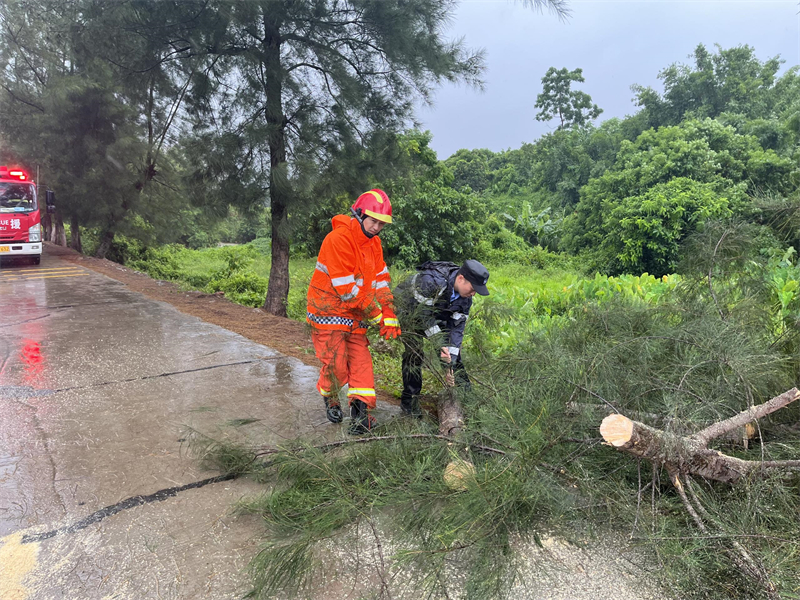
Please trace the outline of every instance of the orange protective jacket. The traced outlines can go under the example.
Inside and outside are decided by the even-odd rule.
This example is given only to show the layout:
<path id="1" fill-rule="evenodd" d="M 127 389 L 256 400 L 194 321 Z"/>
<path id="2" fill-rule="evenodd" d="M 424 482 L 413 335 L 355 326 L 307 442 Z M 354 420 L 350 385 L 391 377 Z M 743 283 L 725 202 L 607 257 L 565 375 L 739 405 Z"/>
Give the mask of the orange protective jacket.
<path id="1" fill-rule="evenodd" d="M 332 220 L 333 231 L 327 235 L 322 244 L 307 295 L 307 320 L 314 328 L 365 333 L 368 326 L 378 324 L 382 318 L 395 319 L 389 272 L 383 258 L 381 242 L 378 236 L 368 238 L 363 232 L 357 219 L 338 214 Z"/>

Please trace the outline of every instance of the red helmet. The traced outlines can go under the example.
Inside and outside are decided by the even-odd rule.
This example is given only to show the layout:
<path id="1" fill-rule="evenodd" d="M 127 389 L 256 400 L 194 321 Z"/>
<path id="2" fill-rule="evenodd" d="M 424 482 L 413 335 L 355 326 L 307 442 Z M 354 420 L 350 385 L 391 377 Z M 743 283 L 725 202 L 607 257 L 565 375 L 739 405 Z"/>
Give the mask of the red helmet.
<path id="1" fill-rule="evenodd" d="M 365 216 L 368 216 L 385 223 L 392 223 L 392 207 L 388 196 L 383 190 L 377 189 L 373 189 L 360 195 L 351 208 L 354 213 L 358 216 L 359 220 Z"/>

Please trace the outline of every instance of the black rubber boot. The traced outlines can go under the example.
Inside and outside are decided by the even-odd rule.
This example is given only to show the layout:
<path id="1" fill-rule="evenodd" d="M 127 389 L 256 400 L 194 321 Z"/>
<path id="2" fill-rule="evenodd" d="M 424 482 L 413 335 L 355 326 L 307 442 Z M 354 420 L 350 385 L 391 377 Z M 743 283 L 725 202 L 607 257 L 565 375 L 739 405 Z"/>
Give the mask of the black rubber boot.
<path id="1" fill-rule="evenodd" d="M 351 415 L 351 422 L 349 430 L 349 435 L 362 435 L 371 431 L 377 424 L 376 419 L 369 414 L 367 406 L 362 400 L 354 399 L 351 403 L 350 407 Z"/>
<path id="2" fill-rule="evenodd" d="M 335 424 L 341 423 L 343 419 L 343 413 L 339 404 L 338 403 L 334 403 L 327 398 L 324 398 L 326 409 L 326 416 L 329 421 Z"/>
<path id="3" fill-rule="evenodd" d="M 410 398 L 406 397 L 401 397 L 401 410 L 403 415 L 419 419 L 423 418 L 423 412 L 420 406 L 419 397 L 417 396 L 411 396 Z"/>

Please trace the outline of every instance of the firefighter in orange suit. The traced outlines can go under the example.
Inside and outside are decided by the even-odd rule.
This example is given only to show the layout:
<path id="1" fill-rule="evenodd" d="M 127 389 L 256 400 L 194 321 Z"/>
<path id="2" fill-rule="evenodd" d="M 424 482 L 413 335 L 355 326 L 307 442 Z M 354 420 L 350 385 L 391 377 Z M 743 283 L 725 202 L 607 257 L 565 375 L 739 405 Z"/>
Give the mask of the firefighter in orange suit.
<path id="1" fill-rule="evenodd" d="M 401 332 L 394 310 L 389 275 L 378 234 L 385 225 L 392 222 L 391 204 L 386 193 L 378 188 L 360 195 L 351 208 L 352 217 L 337 214 L 332 220 L 333 231 L 324 238 L 307 294 L 307 320 L 312 327 L 312 339 L 317 357 L 322 363 L 317 389 L 324 399 L 327 419 L 334 423 L 340 423 L 344 417 L 336 394 L 338 387 L 347 384 L 351 418 L 350 433 L 356 435 L 369 432 L 377 422 L 368 412 L 376 406 L 373 366 L 366 334 L 369 325 L 380 325 L 380 334 L 387 339 L 396 338 Z"/>

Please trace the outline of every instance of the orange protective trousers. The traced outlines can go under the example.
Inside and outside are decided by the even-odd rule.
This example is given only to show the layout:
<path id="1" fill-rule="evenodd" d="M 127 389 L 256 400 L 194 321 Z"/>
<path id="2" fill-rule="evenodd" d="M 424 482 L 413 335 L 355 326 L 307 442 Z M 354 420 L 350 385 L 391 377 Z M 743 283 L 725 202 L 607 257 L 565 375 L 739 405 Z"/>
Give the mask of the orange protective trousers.
<path id="1" fill-rule="evenodd" d="M 325 397 L 335 397 L 337 388 L 348 384 L 348 399 L 350 404 L 355 398 L 362 401 L 373 410 L 376 405 L 373 366 L 368 340 L 366 334 L 314 328 L 312 332 L 312 340 L 317 357 L 322 363 L 317 389 Z"/>

